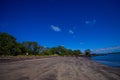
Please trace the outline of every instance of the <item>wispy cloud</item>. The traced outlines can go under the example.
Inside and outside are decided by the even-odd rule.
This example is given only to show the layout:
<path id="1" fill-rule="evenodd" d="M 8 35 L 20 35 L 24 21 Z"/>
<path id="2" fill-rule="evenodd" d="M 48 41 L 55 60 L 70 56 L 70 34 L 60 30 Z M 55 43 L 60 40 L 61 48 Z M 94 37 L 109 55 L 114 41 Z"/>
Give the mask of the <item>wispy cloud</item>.
<path id="1" fill-rule="evenodd" d="M 71 34 L 73 34 L 75 33 L 71 30 L 69 30 L 70 35 Z"/>
<path id="2" fill-rule="evenodd" d="M 111 52 L 118 51 L 119 50 L 120 52 L 120 46 L 115 46 L 111 47 L 105 48 L 95 49 L 93 52 L 99 53 L 102 52 Z"/>
<path id="3" fill-rule="evenodd" d="M 92 22 L 88 21 L 85 21 L 85 24 L 90 24 Z"/>
<path id="4" fill-rule="evenodd" d="M 95 24 L 96 22 L 95 18 L 94 20 L 89 21 L 91 20 L 87 21 L 89 20 L 87 20 L 86 19 L 85 24 Z"/>
<path id="5" fill-rule="evenodd" d="M 85 42 L 80 42 L 80 45 L 83 45 L 84 43 Z"/>
<path id="6" fill-rule="evenodd" d="M 58 26 L 52 25 L 51 26 L 52 30 L 57 31 L 55 32 L 60 32 L 61 30 Z"/>

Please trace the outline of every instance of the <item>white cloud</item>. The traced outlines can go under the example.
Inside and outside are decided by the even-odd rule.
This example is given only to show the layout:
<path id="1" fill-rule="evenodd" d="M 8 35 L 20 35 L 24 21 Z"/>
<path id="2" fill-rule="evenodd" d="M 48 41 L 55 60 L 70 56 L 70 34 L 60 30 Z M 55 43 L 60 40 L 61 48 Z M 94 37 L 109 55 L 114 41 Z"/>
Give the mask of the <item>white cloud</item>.
<path id="1" fill-rule="evenodd" d="M 98 53 L 105 52 L 110 53 L 108 52 L 120 51 L 120 46 L 112 46 L 114 47 L 102 48 L 96 49 L 92 52 Z"/>
<path id="2" fill-rule="evenodd" d="M 95 24 L 96 22 L 95 18 L 94 20 L 89 21 L 85 21 L 85 24 Z"/>
<path id="3" fill-rule="evenodd" d="M 70 35 L 71 34 L 73 34 L 75 33 L 71 30 L 69 30 Z"/>
<path id="4" fill-rule="evenodd" d="M 92 22 L 88 21 L 85 21 L 85 24 L 90 24 Z"/>
<path id="5" fill-rule="evenodd" d="M 57 26 L 51 25 L 52 30 L 57 31 L 55 32 L 60 32 L 62 30 Z"/>

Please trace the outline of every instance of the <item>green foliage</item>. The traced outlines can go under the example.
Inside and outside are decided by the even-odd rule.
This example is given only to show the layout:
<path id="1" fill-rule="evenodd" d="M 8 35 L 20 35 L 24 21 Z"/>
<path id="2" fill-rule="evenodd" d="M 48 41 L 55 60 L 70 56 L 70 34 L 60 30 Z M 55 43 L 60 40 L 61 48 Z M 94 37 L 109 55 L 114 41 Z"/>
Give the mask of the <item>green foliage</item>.
<path id="1" fill-rule="evenodd" d="M 17 55 L 17 52 L 19 52 L 18 45 L 17 47 L 18 43 L 16 41 L 16 39 L 12 36 L 6 33 L 0 33 L 0 55 Z"/>
<path id="2" fill-rule="evenodd" d="M 83 53 L 79 50 L 74 50 L 73 52 L 75 56 L 81 56 L 79 55 Z"/>
<path id="3" fill-rule="evenodd" d="M 67 53 L 69 56 L 73 56 L 74 54 L 74 53 L 70 48 L 69 50 L 68 48 Z"/>
<path id="4" fill-rule="evenodd" d="M 85 50 L 85 56 L 89 56 L 90 57 L 91 56 L 90 52 L 91 54 L 91 50 L 90 49 L 86 49 L 88 50 Z"/>
<path id="5" fill-rule="evenodd" d="M 67 49 L 66 48 L 62 46 L 58 46 L 57 49 L 58 55 L 64 56 L 67 55 Z"/>
<path id="6" fill-rule="evenodd" d="M 49 53 L 52 55 L 54 55 L 58 53 L 57 50 L 57 49 L 58 48 L 54 47 L 49 49 Z"/>
<path id="7" fill-rule="evenodd" d="M 28 53 L 32 55 L 37 55 L 39 53 L 40 47 L 37 42 L 23 42 L 22 44 L 25 48 Z"/>
<path id="8" fill-rule="evenodd" d="M 82 54 L 80 50 L 74 50 L 74 51 L 70 49 L 67 49 L 63 46 L 61 46 L 49 48 L 38 45 L 38 44 L 37 42 L 29 41 L 24 42 L 20 43 L 16 41 L 16 38 L 15 38 L 11 35 L 7 33 L 0 33 L 0 55 L 14 55 L 12 56 L 21 55 L 48 55 L 46 56 L 52 55 L 67 56 L 75 56 L 73 55 L 78 56 L 81 54 Z M 88 54 L 87 51 L 86 54 Z"/>

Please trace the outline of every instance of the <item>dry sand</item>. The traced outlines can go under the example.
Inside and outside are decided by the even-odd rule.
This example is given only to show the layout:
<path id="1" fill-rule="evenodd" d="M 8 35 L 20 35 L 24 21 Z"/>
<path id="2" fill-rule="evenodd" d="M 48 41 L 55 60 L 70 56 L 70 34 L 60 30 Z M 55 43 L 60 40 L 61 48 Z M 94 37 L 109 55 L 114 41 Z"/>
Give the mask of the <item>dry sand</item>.
<path id="1" fill-rule="evenodd" d="M 32 59 L 21 61 L 16 61 L 1 63 L 0 61 L 0 80 L 120 80 L 120 69 L 118 68 L 112 68 L 98 63 L 88 59 L 81 57 L 77 58 L 73 57 L 51 57 L 49 58 L 36 59 Z"/>

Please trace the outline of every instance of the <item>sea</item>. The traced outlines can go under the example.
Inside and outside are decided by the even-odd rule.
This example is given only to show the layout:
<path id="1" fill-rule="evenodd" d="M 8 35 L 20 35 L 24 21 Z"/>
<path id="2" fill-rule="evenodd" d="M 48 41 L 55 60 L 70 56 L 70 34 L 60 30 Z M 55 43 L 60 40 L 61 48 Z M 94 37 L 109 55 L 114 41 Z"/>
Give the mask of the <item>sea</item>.
<path id="1" fill-rule="evenodd" d="M 92 57 L 92 59 L 102 64 L 113 67 L 119 67 L 120 69 L 120 52 L 118 53 L 111 53 L 103 55 L 95 56 Z"/>

